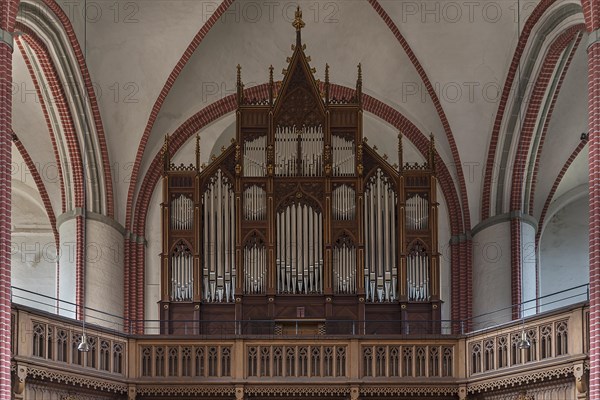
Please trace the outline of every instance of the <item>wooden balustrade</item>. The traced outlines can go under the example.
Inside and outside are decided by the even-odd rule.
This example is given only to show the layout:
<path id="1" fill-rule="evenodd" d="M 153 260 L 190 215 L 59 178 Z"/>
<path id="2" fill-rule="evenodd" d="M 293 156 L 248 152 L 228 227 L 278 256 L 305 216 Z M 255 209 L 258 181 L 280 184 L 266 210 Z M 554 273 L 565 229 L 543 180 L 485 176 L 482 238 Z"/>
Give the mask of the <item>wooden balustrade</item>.
<path id="1" fill-rule="evenodd" d="M 12 344 L 14 366 L 37 384 L 44 379 L 75 386 L 95 387 L 123 394 L 134 384 L 140 394 L 168 396 L 172 394 L 159 388 L 178 388 L 174 393 L 199 384 L 206 388 L 228 388 L 234 391 L 241 386 L 260 394 L 262 389 L 313 382 L 315 390 L 333 385 L 347 385 L 350 381 L 363 395 L 393 394 L 392 388 L 410 387 L 411 393 L 443 393 L 458 394 L 459 390 L 474 393 L 496 390 L 508 385 L 581 375 L 587 367 L 588 337 L 588 310 L 586 305 L 577 305 L 537 316 L 466 335 L 363 335 L 357 334 L 300 336 L 292 332 L 266 335 L 173 336 L 153 335 L 134 336 L 93 326 L 86 328 L 90 352 L 78 352 L 83 327 L 80 322 L 19 306 L 13 307 L 12 318 L 13 337 Z M 528 349 L 519 348 L 523 331 L 530 344 Z"/>

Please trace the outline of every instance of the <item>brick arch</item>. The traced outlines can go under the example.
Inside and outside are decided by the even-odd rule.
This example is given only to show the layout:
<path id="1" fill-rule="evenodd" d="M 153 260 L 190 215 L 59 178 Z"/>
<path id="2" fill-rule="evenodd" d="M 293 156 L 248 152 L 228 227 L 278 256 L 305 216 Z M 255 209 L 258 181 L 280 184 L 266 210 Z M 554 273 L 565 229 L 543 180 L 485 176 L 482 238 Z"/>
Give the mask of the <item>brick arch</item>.
<path id="1" fill-rule="evenodd" d="M 550 83 L 554 71 L 562 53 L 569 43 L 571 43 L 584 27 L 580 24 L 570 27 L 565 31 L 551 44 L 535 82 L 520 133 L 517 150 L 513 164 L 513 176 L 511 189 L 510 211 L 523 211 L 523 191 L 526 163 L 531 151 L 531 141 L 534 129 L 539 116 L 541 105 L 544 99 L 547 88 Z M 521 222 L 517 219 L 511 219 L 511 260 L 512 304 L 520 304 L 522 300 L 521 253 Z M 519 308 L 514 308 L 513 313 L 513 318 L 519 318 Z"/>
<path id="2" fill-rule="evenodd" d="M 144 242 L 136 238 L 143 238 L 146 230 L 146 220 L 152 194 L 162 175 L 162 157 L 159 151 L 155 156 L 143 180 L 134 211 L 133 219 L 135 230 L 131 238 L 126 239 L 125 264 L 125 319 L 142 320 L 144 309 L 144 295 L 143 290 L 145 259 Z M 191 117 L 175 130 L 170 139 L 170 148 L 173 155 L 186 141 L 204 127 L 219 118 L 236 110 L 237 106 L 235 95 L 230 95 L 204 108 Z M 404 136 L 414 144 L 424 157 L 429 153 L 429 140 L 421 131 L 398 111 L 370 96 L 363 94 L 363 110 L 379 117 L 403 132 Z M 468 246 L 462 244 L 451 246 L 453 275 L 453 286 L 461 290 L 453 290 L 453 318 L 467 318 L 470 308 L 468 295 L 459 296 L 463 288 L 470 291 L 470 258 L 467 254 Z M 452 235 L 464 234 L 464 227 L 461 207 L 451 175 L 440 156 L 436 154 L 439 183 L 448 206 Z M 353 89 L 337 85 L 331 85 L 332 96 L 355 93 Z M 248 90 L 247 95 L 254 96 L 266 92 L 268 85 L 264 84 Z M 143 326 L 138 326 L 138 331 L 142 330 Z"/>
<path id="3" fill-rule="evenodd" d="M 583 24 L 570 27 L 557 38 L 551 45 L 546 55 L 541 69 L 536 79 L 519 136 L 519 140 L 513 164 L 513 174 L 511 196 L 510 211 L 519 211 L 524 210 L 523 198 L 523 194 L 526 163 L 531 151 L 531 142 L 536 124 L 539 118 L 542 104 L 548 87 L 551 83 L 552 77 L 561 55 L 567 46 L 575 40 L 577 36 L 584 28 Z"/>
<path id="4" fill-rule="evenodd" d="M 488 148 L 488 154 L 485 168 L 482 192 L 481 221 L 488 219 L 491 215 L 491 187 L 494 180 L 493 175 L 501 128 L 507 105 L 524 51 L 528 41 L 535 26 L 540 20 L 543 15 L 552 5 L 556 3 L 556 0 L 542 0 L 535 8 L 523 26 L 506 79 L 498 107 Z"/>
<path id="5" fill-rule="evenodd" d="M 58 173 L 59 189 L 61 197 L 61 210 L 63 214 L 66 210 L 66 198 L 63 172 L 62 171 L 62 164 L 60 161 L 60 156 L 56 142 L 56 134 L 50 121 L 50 117 L 46 103 L 42 94 L 40 85 L 33 69 L 32 62 L 26 52 L 23 43 L 19 37 L 15 41 L 23 57 L 35 87 L 46 123 L 52 146 Z"/>
<path id="6" fill-rule="evenodd" d="M 587 139 L 584 139 L 578 144 L 564 164 L 562 168 L 557 176 L 549 193 L 544 204 L 540 217 L 538 224 L 538 229 L 536 233 L 535 242 L 536 250 L 539 246 L 539 243 L 543 229 L 548 210 L 553 199 L 556 191 L 568 169 L 577 157 L 587 144 Z"/>
<path id="7" fill-rule="evenodd" d="M 40 63 L 47 84 L 50 88 L 59 113 L 65 142 L 67 149 L 73 182 L 71 189 L 74 198 L 73 207 L 81 208 L 85 207 L 85 200 L 83 180 L 83 168 L 78 139 L 66 95 L 55 66 L 53 63 L 47 47 L 35 33 L 27 26 L 17 23 L 16 27 L 24 33 L 21 37 L 35 53 Z M 82 215 L 77 215 L 76 220 L 76 258 L 75 262 L 76 304 L 81 305 L 85 304 L 84 291 L 84 264 L 85 258 L 84 251 L 85 223 Z M 81 310 L 78 310 L 77 319 L 81 318 Z"/>
<path id="8" fill-rule="evenodd" d="M 41 198 L 49 220 L 53 233 L 57 250 L 60 248 L 59 235 L 56 225 L 56 218 L 48 193 L 37 168 L 34 162 L 23 144 L 19 139 L 17 135 L 13 132 L 12 135 L 13 142 L 19 153 L 23 159 L 33 178 Z"/>
<path id="9" fill-rule="evenodd" d="M 68 17 L 56 0 L 43 0 L 45 4 L 54 14 L 57 19 L 60 23 L 68 38 L 71 48 L 74 53 L 80 72 L 84 82 L 87 95 L 91 107 L 93 120 L 97 135 L 102 165 L 104 192 L 105 192 L 106 212 L 107 216 L 114 217 L 114 197 L 112 175 L 108 150 L 101 116 L 96 96 L 93 87 L 91 77 L 89 73 L 83 52 L 71 23 Z"/>
<path id="10" fill-rule="evenodd" d="M 570 65 L 583 37 L 583 32 L 579 32 L 576 36 L 573 47 L 566 61 L 562 72 L 557 83 L 556 88 L 553 94 L 540 136 L 539 144 L 537 148 L 533 169 L 531 173 L 530 182 L 529 201 L 528 208 L 529 214 L 533 215 L 534 210 L 535 194 L 537 183 L 537 176 L 539 169 L 539 163 L 541 158 L 544 142 L 559 93 L 567 73 Z"/>
<path id="11" fill-rule="evenodd" d="M 63 139 L 67 148 L 73 184 L 70 190 L 73 197 L 73 202 L 72 207 L 82 207 L 84 200 L 82 188 L 83 184 L 83 175 L 82 162 L 80 148 L 73 119 L 68 104 L 68 100 L 57 70 L 52 60 L 49 50 L 42 40 L 28 27 L 18 22 L 15 27 L 23 33 L 20 39 L 24 41 L 35 54 L 40 63 L 41 68 L 45 79 L 45 83 L 50 89 L 52 96 L 55 101 L 55 106 L 58 111 L 64 136 Z M 66 171 L 68 175 L 70 171 Z"/>

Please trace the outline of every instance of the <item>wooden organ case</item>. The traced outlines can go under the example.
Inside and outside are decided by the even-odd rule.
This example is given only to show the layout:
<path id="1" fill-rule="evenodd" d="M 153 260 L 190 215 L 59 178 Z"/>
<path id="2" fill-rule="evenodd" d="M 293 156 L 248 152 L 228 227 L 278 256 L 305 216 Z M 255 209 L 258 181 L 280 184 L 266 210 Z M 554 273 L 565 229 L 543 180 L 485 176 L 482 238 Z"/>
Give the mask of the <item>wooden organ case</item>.
<path id="1" fill-rule="evenodd" d="M 163 333 L 209 334 L 227 321 L 249 321 L 244 325 L 235 324 L 235 333 L 257 333 L 262 321 L 274 323 L 278 332 L 286 332 L 286 322 L 301 320 L 316 323 L 315 329 L 306 331 L 333 334 L 362 333 L 415 333 L 415 325 L 419 332 L 440 332 L 440 298 L 435 165 L 432 138 L 428 161 L 421 165 L 403 163 L 401 135 L 398 144 L 400 166 L 391 165 L 362 139 L 362 80 L 360 64 L 355 94 L 349 98 L 332 98 L 327 65 L 323 84 L 315 80 L 301 40 L 302 14 L 298 10 L 295 21 L 296 43 L 282 82 L 274 82 L 272 69 L 264 98 L 250 98 L 242 83 L 240 66 L 237 77 L 237 132 L 232 144 L 206 166 L 200 169 L 198 138 L 196 150 L 196 166 L 175 166 L 169 162 L 168 137 L 165 142 L 162 216 L 163 230 L 162 274 L 160 307 Z"/>

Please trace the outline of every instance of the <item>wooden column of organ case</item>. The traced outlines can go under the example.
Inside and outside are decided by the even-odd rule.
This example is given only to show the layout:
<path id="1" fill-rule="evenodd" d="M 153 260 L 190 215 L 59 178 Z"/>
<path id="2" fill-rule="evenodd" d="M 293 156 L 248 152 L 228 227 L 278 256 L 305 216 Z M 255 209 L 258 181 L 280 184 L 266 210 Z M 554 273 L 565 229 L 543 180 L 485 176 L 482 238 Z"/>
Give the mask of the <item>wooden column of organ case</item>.
<path id="1" fill-rule="evenodd" d="M 316 322 L 320 333 L 398 333 L 409 333 L 411 324 L 432 332 L 439 331 L 440 307 L 439 262 L 437 238 L 437 212 L 433 138 L 427 162 L 423 165 L 403 164 L 402 143 L 399 135 L 399 166 L 392 166 L 362 139 L 362 81 L 360 64 L 355 94 L 351 99 L 330 97 L 329 69 L 326 65 L 324 84 L 315 80 L 301 38 L 301 13 L 296 13 L 296 43 L 282 82 L 274 82 L 271 66 L 268 89 L 261 98 L 249 98 L 241 80 L 241 69 L 238 65 L 237 88 L 237 134 L 231 145 L 205 167 L 200 168 L 198 141 L 196 151 L 196 165 L 178 166 L 171 165 L 166 139 L 162 206 L 163 238 L 161 297 L 160 305 L 163 333 L 209 334 L 228 324 L 214 321 L 257 321 L 236 326 L 236 333 L 251 332 L 261 325 L 258 321 L 274 321 L 283 332 L 286 324 L 298 319 Z"/>

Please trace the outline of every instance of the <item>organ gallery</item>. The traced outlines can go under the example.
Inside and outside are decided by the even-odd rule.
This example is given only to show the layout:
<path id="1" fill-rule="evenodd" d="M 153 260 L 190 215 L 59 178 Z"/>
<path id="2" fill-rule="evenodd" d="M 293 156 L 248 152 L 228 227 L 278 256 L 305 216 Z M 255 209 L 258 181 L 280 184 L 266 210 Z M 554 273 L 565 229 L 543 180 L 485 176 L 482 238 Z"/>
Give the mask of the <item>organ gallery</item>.
<path id="1" fill-rule="evenodd" d="M 349 325 L 340 322 L 365 321 L 361 329 L 367 333 L 409 333 L 408 321 L 416 322 L 422 332 L 440 331 L 440 296 L 437 230 L 435 151 L 432 136 L 426 162 L 421 164 L 403 163 L 402 135 L 397 136 L 399 165 L 392 165 L 362 134 L 362 71 L 359 63 L 355 93 L 340 97 L 331 97 L 330 66 L 326 65 L 324 82 L 316 81 L 301 36 L 302 20 L 296 16 L 296 41 L 281 81 L 275 81 L 273 67 L 269 68 L 268 86 L 260 92 L 244 88 L 241 65 L 237 67 L 237 91 L 236 134 L 230 145 L 206 165 L 200 165 L 200 141 L 197 137 L 195 164 L 175 165 L 169 160 L 169 137 L 165 137 L 162 216 L 163 234 L 162 270 L 160 311 L 165 333 L 176 332 L 183 325 L 177 321 L 198 322 L 190 332 L 201 333 L 216 321 L 274 320 L 274 330 L 285 329 L 286 321 L 302 317 L 312 321 L 312 327 L 323 333 L 344 333 Z"/>

